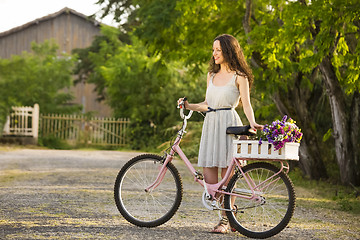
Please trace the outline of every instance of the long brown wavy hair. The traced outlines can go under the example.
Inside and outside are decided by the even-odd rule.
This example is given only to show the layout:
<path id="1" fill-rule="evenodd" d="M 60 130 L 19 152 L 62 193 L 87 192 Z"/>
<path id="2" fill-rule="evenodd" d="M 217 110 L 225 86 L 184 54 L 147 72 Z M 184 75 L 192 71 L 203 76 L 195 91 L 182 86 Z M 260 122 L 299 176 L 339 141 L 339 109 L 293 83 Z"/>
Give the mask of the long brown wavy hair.
<path id="1" fill-rule="evenodd" d="M 230 71 L 235 71 L 238 75 L 243 76 L 248 78 L 250 88 L 252 84 L 254 79 L 251 68 L 247 64 L 243 51 L 239 43 L 236 38 L 231 35 L 227 34 L 223 34 L 216 37 L 213 42 L 219 40 L 222 52 L 224 59 L 228 66 Z M 212 56 L 209 65 L 208 71 L 211 73 L 217 73 L 220 69 L 220 64 L 215 64 L 214 56 Z"/>

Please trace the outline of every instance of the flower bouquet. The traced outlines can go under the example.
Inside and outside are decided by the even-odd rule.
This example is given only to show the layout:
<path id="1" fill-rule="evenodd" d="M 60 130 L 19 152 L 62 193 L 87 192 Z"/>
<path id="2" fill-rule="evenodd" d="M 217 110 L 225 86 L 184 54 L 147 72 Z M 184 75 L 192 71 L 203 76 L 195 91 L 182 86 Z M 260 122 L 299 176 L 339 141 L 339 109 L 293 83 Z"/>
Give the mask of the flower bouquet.
<path id="1" fill-rule="evenodd" d="M 293 119 L 289 118 L 285 115 L 280 122 L 280 120 L 278 120 L 274 121 L 271 125 L 265 125 L 263 130 L 260 132 L 259 141 L 259 145 L 261 145 L 263 141 L 267 141 L 272 144 L 274 145 L 274 150 L 278 150 L 284 147 L 286 142 L 287 143 L 292 143 L 290 142 L 300 143 L 303 133 L 302 135 L 301 129 L 294 123 L 296 123 Z"/>
<path id="2" fill-rule="evenodd" d="M 271 125 L 265 125 L 263 131 L 258 131 L 257 135 L 248 140 L 244 140 L 236 139 L 233 140 L 234 148 L 234 157 L 245 159 L 268 159 L 275 160 L 279 159 L 286 160 L 299 160 L 299 143 L 302 138 L 302 134 L 300 129 L 296 126 L 295 121 L 288 117 L 284 116 L 281 121 L 279 120 L 274 121 Z"/>

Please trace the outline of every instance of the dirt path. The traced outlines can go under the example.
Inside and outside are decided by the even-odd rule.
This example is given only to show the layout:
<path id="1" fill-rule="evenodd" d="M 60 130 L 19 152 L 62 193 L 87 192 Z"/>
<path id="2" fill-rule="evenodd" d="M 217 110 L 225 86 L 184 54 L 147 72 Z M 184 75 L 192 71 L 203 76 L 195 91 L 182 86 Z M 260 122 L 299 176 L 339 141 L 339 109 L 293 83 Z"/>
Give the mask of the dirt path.
<path id="1" fill-rule="evenodd" d="M 175 162 L 183 178 L 184 184 L 184 198 L 179 210 L 171 220 L 162 226 L 153 229 L 139 228 L 128 223 L 121 217 L 113 201 L 113 185 L 117 174 L 122 165 L 129 159 L 138 154 L 112 151 L 77 151 L 20 149 L 22 150 L 0 151 L 0 239 L 169 239 L 247 239 L 238 233 L 232 233 L 225 236 L 210 234 L 209 230 L 217 221 L 217 213 L 208 211 L 200 204 L 202 189 L 192 181 L 192 177 L 185 171 L 184 166 L 179 162 Z M 288 227 L 271 239 L 360 239 L 360 217 L 339 211 L 333 211 L 321 208 L 307 208 L 307 201 L 315 201 L 299 196 L 299 203 L 294 216 Z"/>

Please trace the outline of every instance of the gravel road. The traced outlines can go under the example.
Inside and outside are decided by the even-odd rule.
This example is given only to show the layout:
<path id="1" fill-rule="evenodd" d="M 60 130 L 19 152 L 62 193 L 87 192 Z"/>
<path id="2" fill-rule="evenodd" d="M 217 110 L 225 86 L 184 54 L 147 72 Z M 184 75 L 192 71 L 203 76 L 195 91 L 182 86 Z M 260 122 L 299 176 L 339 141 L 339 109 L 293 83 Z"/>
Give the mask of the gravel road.
<path id="1" fill-rule="evenodd" d="M 201 204 L 202 189 L 196 184 L 181 162 L 174 161 L 175 166 L 179 169 L 183 179 L 184 189 L 183 201 L 176 215 L 168 223 L 156 228 L 141 228 L 131 225 L 122 218 L 115 205 L 113 198 L 113 185 L 118 172 L 125 162 L 140 153 L 109 151 L 82 151 L 21 149 L 8 151 L 5 149 L 0 152 L 0 239 L 170 239 L 248 239 L 237 232 L 226 235 L 216 235 L 208 232 L 215 225 L 218 219 L 216 212 L 207 211 Z M 293 218 L 288 227 L 272 239 L 360 239 L 360 217 L 342 212 L 319 208 L 307 208 L 305 203 L 297 207 Z"/>

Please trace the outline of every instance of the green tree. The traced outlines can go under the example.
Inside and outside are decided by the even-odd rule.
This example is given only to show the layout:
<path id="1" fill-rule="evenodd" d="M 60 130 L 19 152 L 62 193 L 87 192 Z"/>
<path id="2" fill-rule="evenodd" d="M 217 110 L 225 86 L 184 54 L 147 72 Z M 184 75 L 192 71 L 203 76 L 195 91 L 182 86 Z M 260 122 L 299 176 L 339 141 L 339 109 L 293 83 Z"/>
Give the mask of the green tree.
<path id="1" fill-rule="evenodd" d="M 90 82 L 95 83 L 99 94 L 107 101 L 112 108 L 116 117 L 127 117 L 131 118 L 131 129 L 132 147 L 137 149 L 149 147 L 152 148 L 168 140 L 169 134 L 173 134 L 173 131 L 167 131 L 167 129 L 176 125 L 178 114 L 176 107 L 176 99 L 183 94 L 185 88 L 191 97 L 201 99 L 204 95 L 200 96 L 196 96 L 192 93 L 196 91 L 199 80 L 194 80 L 187 75 L 186 70 L 175 61 L 167 62 L 158 55 L 151 55 L 143 44 L 135 37 L 127 38 L 126 42 L 120 37 L 124 34 L 116 28 L 104 26 L 102 29 L 102 36 L 95 40 L 89 48 L 75 51 L 79 54 L 79 62 L 77 66 L 77 72 Z M 205 79 L 201 82 L 205 83 Z"/>
<path id="2" fill-rule="evenodd" d="M 105 80 L 102 74 L 97 74 L 100 70 L 100 66 L 107 61 L 109 57 L 113 55 L 117 50 L 120 45 L 124 43 L 131 45 L 130 37 L 126 34 L 113 27 L 106 26 L 102 26 L 102 34 L 95 36 L 95 38 L 90 46 L 86 48 L 78 48 L 73 50 L 72 54 L 78 56 L 78 60 L 75 66 L 74 73 L 76 77 L 75 84 L 85 81 L 91 83 L 95 84 L 98 96 L 98 100 L 103 100 L 107 99 L 106 95 L 105 86 Z"/>
<path id="3" fill-rule="evenodd" d="M 257 62 L 261 62 L 263 71 L 267 80 L 275 83 L 280 80 L 291 86 L 282 87 L 281 83 L 276 85 L 279 90 L 272 94 L 280 112 L 287 113 L 295 113 L 305 131 L 305 143 L 309 152 L 302 151 L 303 157 L 320 157 L 324 154 L 315 150 L 320 147 L 320 139 L 316 131 L 325 131 L 332 127 L 336 157 L 340 172 L 341 182 L 347 184 L 360 184 L 359 138 L 359 89 L 360 83 L 358 79 L 359 75 L 359 19 L 360 13 L 353 1 L 334 1 L 315 1 L 311 2 L 301 1 L 289 3 L 277 0 L 275 7 L 265 16 L 271 20 L 265 22 L 272 23 L 273 32 L 266 29 L 263 19 L 256 19 L 262 23 L 245 24 L 244 28 L 249 35 L 253 52 L 260 52 L 262 59 L 257 58 Z M 318 89 L 318 81 L 319 77 L 323 85 L 323 93 L 327 95 L 331 117 L 331 122 L 326 129 L 322 122 L 316 122 L 315 114 L 324 120 L 324 116 L 308 110 L 316 110 L 316 106 L 321 106 L 322 98 L 310 94 Z M 318 161 L 308 160 L 304 168 L 320 170 Z M 251 1 L 247 1 L 247 11 L 251 11 Z M 349 50 L 349 43 L 354 48 Z M 272 74 L 280 74 L 280 78 Z"/>
<path id="4" fill-rule="evenodd" d="M 359 12 L 357 0 L 337 0 L 296 1 L 274 0 L 267 1 L 259 0 L 234 1 L 220 0 L 172 1 L 112 0 L 103 8 L 105 16 L 108 12 L 114 12 L 117 19 L 121 19 L 123 13 L 127 13 L 129 21 L 124 25 L 128 31 L 133 31 L 146 45 L 151 54 L 161 54 L 164 59 L 182 59 L 188 68 L 193 68 L 195 73 L 202 72 L 201 63 L 209 58 L 208 47 L 215 36 L 221 33 L 230 33 L 238 38 L 251 62 L 256 76 L 256 89 L 262 91 L 263 96 L 270 95 L 281 114 L 287 114 L 297 120 L 304 133 L 304 140 L 300 149 L 302 171 L 311 177 L 317 179 L 327 176 L 324 161 L 333 148 L 340 171 L 341 182 L 360 185 L 359 132 Z M 332 132 L 333 146 L 322 142 Z M 106 2 L 99 0 L 99 4 Z"/>
<path id="5" fill-rule="evenodd" d="M 57 56 L 57 45 L 47 41 L 42 44 L 32 43 L 32 53 L 25 52 L 19 56 L 12 56 L 11 59 L 0 59 L 0 97 L 2 124 L 11 106 L 32 106 L 36 103 L 40 104 L 41 113 L 56 113 L 71 112 L 79 110 L 79 106 L 68 106 L 67 102 L 72 99 L 71 94 L 67 93 L 63 89 L 71 86 L 72 80 L 72 72 L 75 58 L 67 55 Z"/>

